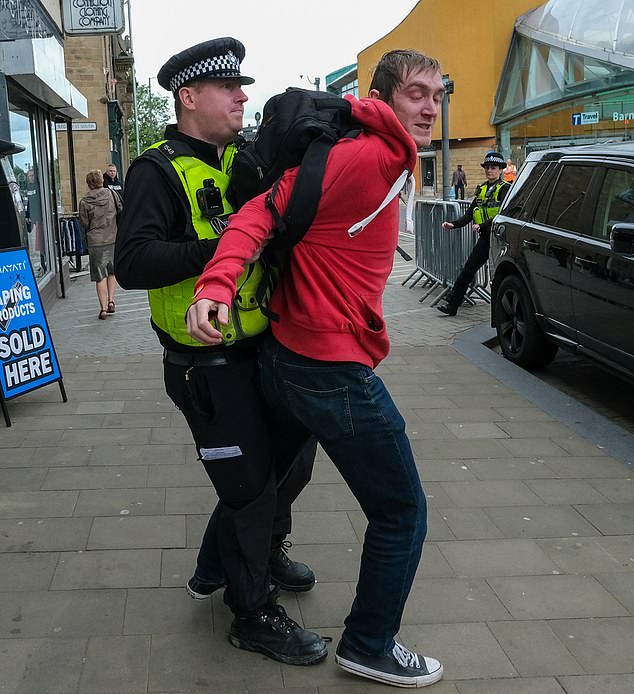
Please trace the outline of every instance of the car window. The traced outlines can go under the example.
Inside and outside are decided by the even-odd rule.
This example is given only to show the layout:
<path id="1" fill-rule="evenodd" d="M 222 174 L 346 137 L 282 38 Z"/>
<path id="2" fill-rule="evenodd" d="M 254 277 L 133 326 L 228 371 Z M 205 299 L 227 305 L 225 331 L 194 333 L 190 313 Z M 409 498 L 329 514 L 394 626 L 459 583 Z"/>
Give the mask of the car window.
<path id="1" fill-rule="evenodd" d="M 524 220 L 528 219 L 533 204 L 528 201 L 536 199 L 544 185 L 542 178 L 549 164 L 545 162 L 529 162 L 522 168 L 515 184 L 509 193 L 505 198 L 501 211 L 505 215 L 519 219 Z"/>
<path id="2" fill-rule="evenodd" d="M 609 242 L 611 229 L 615 223 L 626 222 L 634 223 L 634 172 L 620 169 L 608 169 L 599 195 L 592 234 L 595 237 Z"/>
<path id="3" fill-rule="evenodd" d="M 550 204 L 545 221 L 546 225 L 577 232 L 583 231 L 584 226 L 580 218 L 580 214 L 591 179 L 594 171 L 594 167 L 569 164 L 571 165 L 564 165 L 550 200 Z"/>

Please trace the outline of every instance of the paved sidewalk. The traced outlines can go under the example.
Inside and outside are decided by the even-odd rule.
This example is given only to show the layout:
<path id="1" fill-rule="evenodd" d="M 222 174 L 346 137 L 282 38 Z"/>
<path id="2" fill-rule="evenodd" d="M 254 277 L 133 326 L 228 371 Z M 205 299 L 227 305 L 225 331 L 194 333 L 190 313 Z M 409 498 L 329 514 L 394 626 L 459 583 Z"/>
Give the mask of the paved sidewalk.
<path id="1" fill-rule="evenodd" d="M 319 578 L 316 588 L 305 595 L 282 594 L 291 617 L 335 641 L 326 663 L 313 667 L 290 667 L 231 647 L 225 638 L 231 618 L 218 595 L 208 603 L 190 601 L 184 590 L 214 497 L 182 418 L 164 394 L 158 344 L 148 324 L 149 314 L 144 292 L 118 292 L 116 314 L 100 322 L 94 285 L 84 276 L 74 280 L 67 300 L 59 301 L 48 316 L 70 401 L 62 403 L 56 384 L 8 402 L 14 426 L 0 429 L 0 692 L 28 694 L 201 694 L 361 694 L 399 691 L 346 674 L 335 666 L 333 652 L 353 596 L 365 523 L 358 506 L 332 464 L 320 452 L 313 480 L 295 505 L 292 556 L 310 563 Z M 384 300 L 393 351 L 379 370 L 405 416 L 429 503 L 429 534 L 422 562 L 404 616 L 400 639 L 408 646 L 442 659 L 446 678 L 428 691 L 438 694 L 630 694 L 634 689 L 634 515 L 632 471 L 622 464 L 454 348 L 466 329 L 487 323 L 488 307 L 480 302 L 449 319 L 418 299 L 424 290 L 400 287 L 410 267 L 398 257 Z"/>

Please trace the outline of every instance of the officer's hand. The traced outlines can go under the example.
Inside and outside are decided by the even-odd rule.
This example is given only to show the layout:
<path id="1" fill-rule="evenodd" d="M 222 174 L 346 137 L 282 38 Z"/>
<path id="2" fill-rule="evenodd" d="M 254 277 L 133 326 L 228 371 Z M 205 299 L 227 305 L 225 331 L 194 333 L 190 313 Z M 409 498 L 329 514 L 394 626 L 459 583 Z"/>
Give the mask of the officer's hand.
<path id="1" fill-rule="evenodd" d="M 454 227 L 453 223 L 446 221 L 447 222 L 443 222 L 442 227 L 445 230 L 453 229 Z"/>
<path id="2" fill-rule="evenodd" d="M 208 299 L 201 299 L 190 306 L 186 315 L 187 330 L 189 335 L 194 339 L 204 344 L 215 346 L 222 343 L 222 333 L 210 322 L 215 319 L 222 325 L 228 324 L 228 306 Z"/>
<path id="3" fill-rule="evenodd" d="M 479 224 L 475 223 L 473 224 L 472 225 L 472 230 L 477 233 L 479 233 L 481 228 Z"/>

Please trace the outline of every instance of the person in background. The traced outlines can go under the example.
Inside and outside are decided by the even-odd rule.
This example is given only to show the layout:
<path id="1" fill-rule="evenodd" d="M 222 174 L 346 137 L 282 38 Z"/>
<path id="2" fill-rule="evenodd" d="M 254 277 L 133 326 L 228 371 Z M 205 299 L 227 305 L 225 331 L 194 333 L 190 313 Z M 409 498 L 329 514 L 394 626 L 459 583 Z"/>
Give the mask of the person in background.
<path id="1" fill-rule="evenodd" d="M 467 184 L 467 179 L 466 172 L 462 169 L 462 165 L 458 163 L 457 168 L 454 172 L 453 171 L 451 184 L 454 188 L 455 194 L 455 198 L 458 199 L 460 195 L 460 200 L 464 200 L 465 194 L 465 188 Z"/>
<path id="2" fill-rule="evenodd" d="M 490 234 L 492 221 L 498 211 L 510 185 L 501 178 L 505 165 L 504 159 L 500 153 L 493 151 L 487 153 L 481 165 L 485 171 L 486 181 L 477 187 L 475 197 L 464 215 L 452 222 L 443 222 L 442 229 L 447 230 L 463 227 L 473 221 L 472 228 L 479 236 L 475 245 L 456 280 L 452 289 L 446 298 L 446 304 L 437 306 L 438 311 L 446 315 L 455 316 L 473 279 L 478 271 L 488 260 L 490 245 Z"/>
<path id="3" fill-rule="evenodd" d="M 111 162 L 106 168 L 104 174 L 104 187 L 108 188 L 116 192 L 123 201 L 123 186 L 118 177 L 118 173 L 116 165 Z"/>
<path id="4" fill-rule="evenodd" d="M 81 199 L 79 206 L 79 216 L 86 235 L 89 257 L 90 277 L 96 284 L 96 290 L 100 306 L 98 318 L 104 320 L 115 311 L 115 292 L 117 284 L 114 272 L 114 251 L 117 232 L 116 218 L 121 209 L 121 200 L 103 185 L 104 179 L 101 171 L 96 169 L 88 172 L 86 182 L 90 190 L 88 194 Z"/>
<path id="5" fill-rule="evenodd" d="M 428 146 L 445 92 L 438 62 L 413 50 L 394 50 L 383 56 L 376 68 L 367 99 L 346 96 L 363 131 L 357 138 L 340 140 L 330 151 L 322 186 L 323 191 L 317 215 L 305 236 L 294 246 L 271 300 L 270 310 L 278 315 L 260 353 L 261 382 L 278 434 L 274 439 L 279 458 L 289 460 L 294 449 L 314 435 L 344 478 L 368 519 L 355 597 L 336 651 L 335 662 L 348 672 L 394 686 L 422 687 L 440 680 L 444 670 L 437 659 L 417 654 L 394 640 L 420 559 L 427 526 L 426 501 L 403 419 L 381 379 L 372 370 L 388 355 L 389 343 L 382 308 L 382 294 L 391 271 L 398 240 L 398 199 L 385 203 L 395 182 L 404 181 L 417 164 L 417 147 Z M 249 201 L 232 217 L 215 254 L 196 285 L 194 302 L 186 315 L 190 335 L 208 346 L 218 344 L 223 335 L 210 320 L 225 324 L 244 263 L 263 246 L 276 226 L 263 194 Z M 283 215 L 298 168 L 287 170 L 277 185 L 278 214 Z"/>
<path id="6" fill-rule="evenodd" d="M 517 168 L 514 164 L 510 158 L 506 159 L 506 168 L 504 169 L 504 173 L 503 177 L 506 182 L 511 183 L 516 179 L 517 175 Z"/>
<path id="7" fill-rule="evenodd" d="M 303 665 L 319 663 L 328 655 L 324 639 L 289 619 L 270 583 L 295 593 L 312 589 L 316 578 L 309 566 L 288 558 L 286 536 L 291 527 L 291 504 L 311 476 L 316 445 L 313 441 L 298 449 L 290 471 L 277 468 L 268 413 L 259 387 L 257 355 L 269 321 L 254 304 L 263 269 L 254 252 L 240 282 L 243 306 L 231 327 L 232 340 L 207 348 L 188 336 L 184 318 L 198 276 L 214 254 L 232 208 L 226 197 L 247 95 L 242 87 L 255 81 L 239 71 L 246 52 L 242 43 L 227 36 L 198 44 L 171 57 L 158 72 L 158 83 L 174 95 L 176 123 L 167 126 L 164 140 L 154 144 L 132 163 L 126 178 L 126 201 L 119 228 L 116 250 L 116 274 L 124 289 L 148 289 L 152 325 L 163 348 L 163 369 L 166 392 L 188 422 L 200 460 L 220 499 L 202 539 L 193 575 L 186 584 L 187 593 L 196 600 L 209 599 L 214 591 L 225 587 L 224 599 L 234 615 L 228 639 L 236 647 L 261 653 L 286 664 Z"/>

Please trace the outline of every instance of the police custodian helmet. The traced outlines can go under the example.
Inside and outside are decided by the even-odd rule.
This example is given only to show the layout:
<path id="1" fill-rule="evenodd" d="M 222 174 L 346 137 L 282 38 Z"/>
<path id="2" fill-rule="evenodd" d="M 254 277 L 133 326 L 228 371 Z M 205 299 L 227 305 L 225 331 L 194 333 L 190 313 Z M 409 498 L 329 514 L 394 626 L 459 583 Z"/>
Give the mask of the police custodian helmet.
<path id="1" fill-rule="evenodd" d="M 195 80 L 208 79 L 239 79 L 242 85 L 253 84 L 255 79 L 240 74 L 240 65 L 245 55 L 244 45 L 239 41 L 230 37 L 223 37 L 206 41 L 184 50 L 173 56 L 162 66 L 157 75 L 157 79 L 161 87 L 175 94 L 182 87 Z"/>

